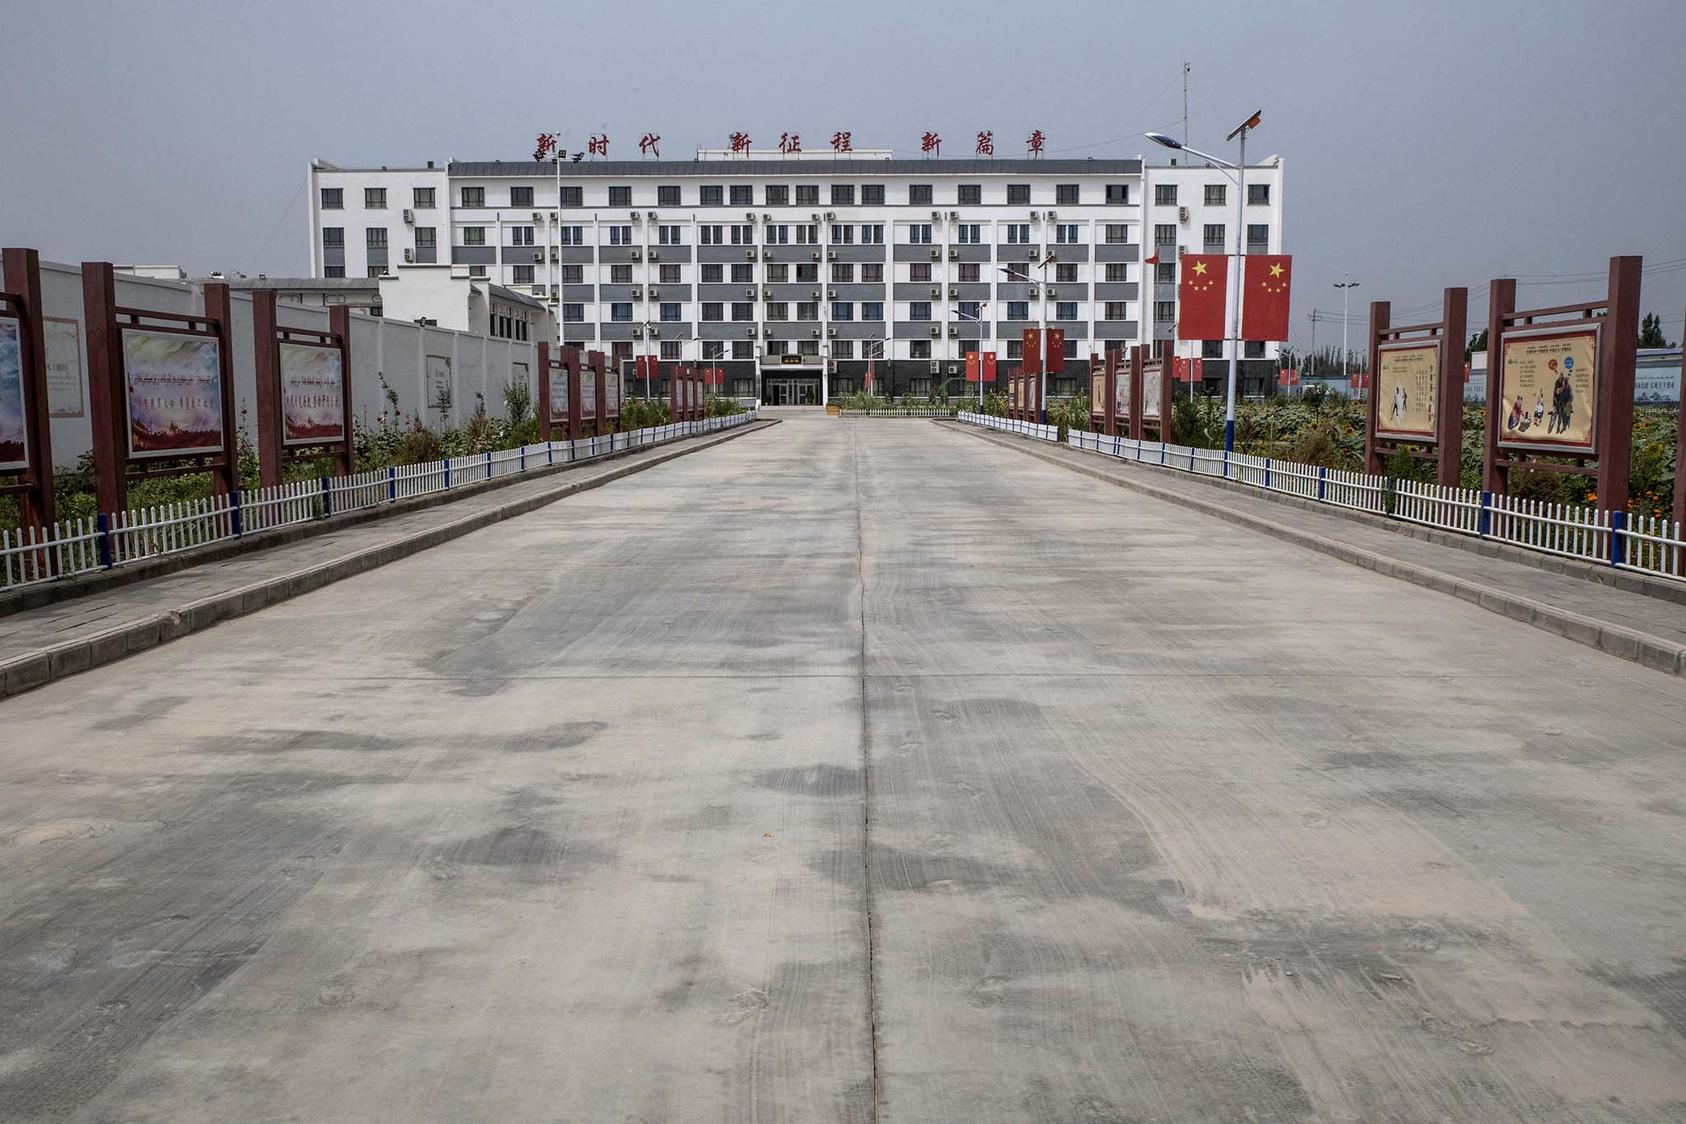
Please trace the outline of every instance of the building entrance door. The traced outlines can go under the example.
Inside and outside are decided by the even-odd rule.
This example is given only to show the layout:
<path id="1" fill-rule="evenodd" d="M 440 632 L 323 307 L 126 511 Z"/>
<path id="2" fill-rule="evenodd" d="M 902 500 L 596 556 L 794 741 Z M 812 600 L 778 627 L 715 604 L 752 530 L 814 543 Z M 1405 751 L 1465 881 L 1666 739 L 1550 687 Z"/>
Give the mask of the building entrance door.
<path id="1" fill-rule="evenodd" d="M 819 406 L 819 380 L 815 378 L 778 377 L 763 379 L 763 404 L 773 406 Z"/>

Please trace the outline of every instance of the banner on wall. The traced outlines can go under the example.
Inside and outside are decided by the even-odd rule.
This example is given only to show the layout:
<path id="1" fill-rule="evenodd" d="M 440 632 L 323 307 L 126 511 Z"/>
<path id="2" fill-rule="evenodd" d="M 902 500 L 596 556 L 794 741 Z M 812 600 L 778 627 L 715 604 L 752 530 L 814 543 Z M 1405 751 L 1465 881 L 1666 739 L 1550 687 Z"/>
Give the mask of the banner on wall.
<path id="1" fill-rule="evenodd" d="M 605 409 L 607 417 L 619 417 L 622 392 L 620 372 L 618 368 L 608 374 L 605 381 L 605 392 L 606 398 Z"/>
<path id="2" fill-rule="evenodd" d="M 582 419 L 595 417 L 596 411 L 596 378 L 592 372 L 582 372 L 581 387 L 581 401 Z"/>
<path id="3" fill-rule="evenodd" d="M 1378 347 L 1376 382 L 1376 431 L 1378 435 L 1411 440 L 1433 439 L 1435 435 L 1440 348 L 1438 342 L 1410 342 L 1398 344 L 1383 344 Z"/>
<path id="4" fill-rule="evenodd" d="M 1163 389 L 1162 364 L 1168 360 L 1161 359 L 1155 362 L 1143 364 L 1142 390 L 1143 388 L 1142 415 L 1143 419 L 1157 421 L 1161 418 Z M 1121 382 L 1127 383 L 1129 379 L 1123 378 Z"/>
<path id="5" fill-rule="evenodd" d="M 0 470 L 13 471 L 29 467 L 29 452 L 24 400 L 24 377 L 21 342 L 21 324 L 16 318 L 0 317 Z"/>
<path id="6" fill-rule="evenodd" d="M 49 416 L 60 418 L 79 418 L 85 415 L 84 380 L 80 328 L 75 320 L 51 317 L 43 317 L 46 357 Z"/>
<path id="7" fill-rule="evenodd" d="M 1121 420 L 1129 418 L 1132 406 L 1132 382 L 1129 367 L 1122 367 L 1116 372 L 1114 390 L 1114 407 L 1116 418 Z M 1144 400 L 1150 396 L 1144 394 Z"/>
<path id="8" fill-rule="evenodd" d="M 1598 328 L 1576 327 L 1507 332 L 1504 336 L 1501 369 L 1501 446 L 1591 452 L 1595 447 L 1595 428 Z"/>
<path id="9" fill-rule="evenodd" d="M 283 444 L 289 446 L 322 444 L 341 441 L 345 439 L 342 358 L 340 349 L 283 342 L 279 345 L 280 361 L 280 385 L 282 402 Z"/>
<path id="10" fill-rule="evenodd" d="M 126 327 L 122 333 L 129 433 L 129 456 L 140 458 L 218 453 L 223 450 L 220 342 L 215 338 Z"/>
<path id="11" fill-rule="evenodd" d="M 443 415 L 448 415 L 452 405 L 452 372 L 450 356 L 428 354 L 426 358 L 426 387 L 427 397 L 426 408 L 439 411 Z"/>

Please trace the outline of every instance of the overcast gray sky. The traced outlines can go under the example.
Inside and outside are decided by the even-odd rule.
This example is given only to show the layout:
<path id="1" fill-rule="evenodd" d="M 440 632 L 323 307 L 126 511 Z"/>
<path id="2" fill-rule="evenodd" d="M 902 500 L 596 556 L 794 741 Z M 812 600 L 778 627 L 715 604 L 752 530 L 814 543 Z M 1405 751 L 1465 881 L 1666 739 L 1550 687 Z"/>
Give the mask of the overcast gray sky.
<path id="1" fill-rule="evenodd" d="M 1680 338 L 1686 276 L 1686 1 L 1467 0 L 1461 3 L 1088 2 L 943 4 L 879 0 L 840 3 L 625 2 L 596 5 L 414 0 L 397 3 L 2 2 L 0 24 L 0 242 L 38 247 L 51 260 L 109 259 L 281 275 L 307 268 L 305 172 L 309 158 L 364 164 L 529 157 L 536 133 L 562 126 L 567 147 L 604 128 L 624 155 L 643 131 L 657 131 L 670 158 L 740 129 L 769 144 L 785 129 L 816 140 L 847 127 L 858 146 L 914 151 L 924 129 L 939 130 L 958 154 L 978 129 L 994 129 L 1002 152 L 1039 127 L 1053 155 L 1145 155 L 1144 129 L 1181 130 L 1180 63 L 1191 62 L 1191 143 L 1222 152 L 1224 134 L 1256 107 L 1265 110 L 1252 152 L 1284 155 L 1286 249 L 1296 255 L 1294 310 L 1297 343 L 1305 344 L 1313 307 L 1339 315 L 1338 279 L 1358 279 L 1352 324 L 1361 335 L 1365 300 L 1391 299 L 1398 314 L 1436 305 L 1443 285 L 1471 285 L 1471 323 L 1484 321 L 1486 279 L 1504 273 L 1525 278 L 1520 301 L 1534 306 L 1579 300 L 1597 288 L 1610 254 L 1637 253 L 1662 268 L 1646 275 L 1645 304 Z M 1319 344 L 1339 336 L 1334 321 L 1319 327 Z"/>

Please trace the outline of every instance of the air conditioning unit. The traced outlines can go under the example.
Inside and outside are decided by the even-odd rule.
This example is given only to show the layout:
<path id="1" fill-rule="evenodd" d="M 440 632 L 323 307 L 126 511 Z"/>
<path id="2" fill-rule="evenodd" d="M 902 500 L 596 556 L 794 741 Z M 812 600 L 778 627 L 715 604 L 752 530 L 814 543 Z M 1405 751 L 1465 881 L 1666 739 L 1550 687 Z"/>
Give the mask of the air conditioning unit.
<path id="1" fill-rule="evenodd" d="M 753 222 L 755 218 L 754 212 L 752 211 L 745 214 L 746 221 Z"/>
<path id="2" fill-rule="evenodd" d="M 837 256 L 836 250 L 827 250 L 827 260 L 836 260 Z"/>
<path id="3" fill-rule="evenodd" d="M 404 251 L 404 260 L 407 262 L 414 262 L 414 250 L 407 247 Z"/>
<path id="4" fill-rule="evenodd" d="M 654 300 L 659 297 L 659 288 L 655 285 L 650 286 L 648 291 L 650 299 Z"/>
<path id="5" fill-rule="evenodd" d="M 828 288 L 826 292 L 827 298 L 829 300 L 836 300 L 836 290 L 832 288 Z"/>
<path id="6" fill-rule="evenodd" d="M 771 299 L 773 295 L 772 291 L 770 287 L 765 287 L 762 291 L 762 295 L 764 299 Z M 753 287 L 749 292 L 753 297 Z"/>
<path id="7" fill-rule="evenodd" d="M 928 366 L 929 373 L 934 374 L 940 373 L 941 369 L 941 364 L 936 361 L 931 361 Z"/>
<path id="8" fill-rule="evenodd" d="M 747 326 L 745 330 L 746 332 L 746 336 L 753 337 L 756 333 L 754 326 Z"/>
<path id="9" fill-rule="evenodd" d="M 1028 297 L 1035 300 L 1038 296 L 1038 289 L 1032 285 L 1028 292 Z"/>
<path id="10" fill-rule="evenodd" d="M 773 220 L 773 216 L 769 213 L 763 214 L 762 219 L 764 223 L 771 223 Z"/>
<path id="11" fill-rule="evenodd" d="M 1057 215 L 1055 211 L 1050 210 L 1047 211 L 1045 216 L 1048 221 L 1054 221 L 1057 219 Z"/>
<path id="12" fill-rule="evenodd" d="M 639 211 L 634 210 L 630 214 L 630 219 L 633 221 L 640 221 L 641 216 Z"/>
<path id="13" fill-rule="evenodd" d="M 640 328 L 635 327 L 631 329 L 631 337 L 634 339 L 638 339 L 642 338 L 643 334 Z"/>
<path id="14" fill-rule="evenodd" d="M 949 293 L 950 298 L 959 298 L 958 287 L 950 286 Z"/>
<path id="15" fill-rule="evenodd" d="M 949 252 L 949 260 L 958 260 L 959 256 L 958 248 L 954 247 L 950 247 Z"/>
<path id="16" fill-rule="evenodd" d="M 534 211 L 532 214 L 532 220 L 536 223 L 544 222 L 544 216 L 542 212 L 538 211 Z"/>
<path id="17" fill-rule="evenodd" d="M 838 329 L 834 326 L 828 327 L 828 336 L 835 338 L 838 334 Z"/>
<path id="18" fill-rule="evenodd" d="M 660 252 L 658 248 L 651 248 L 649 252 L 649 260 L 654 261 L 659 260 Z"/>
<path id="19" fill-rule="evenodd" d="M 638 261 L 642 259 L 641 250 L 637 248 L 632 248 L 630 252 L 630 259 L 633 261 Z"/>
<path id="20" fill-rule="evenodd" d="M 940 260 L 941 256 L 941 252 L 940 248 L 934 248 L 931 249 L 930 253 L 932 260 Z"/>
<path id="21" fill-rule="evenodd" d="M 942 212 L 938 211 L 933 211 L 931 214 L 931 219 L 940 221 L 942 218 Z"/>
<path id="22" fill-rule="evenodd" d="M 836 213 L 833 211 L 829 211 L 824 214 L 827 222 L 836 220 Z"/>
<path id="23" fill-rule="evenodd" d="M 1057 288 L 1053 286 L 1047 286 L 1047 294 L 1049 298 L 1053 298 L 1057 297 Z"/>
<path id="24" fill-rule="evenodd" d="M 811 335 L 817 339 L 820 335 L 820 329 L 816 327 L 816 328 L 811 329 Z M 835 330 L 833 328 L 833 334 L 835 334 Z"/>
<path id="25" fill-rule="evenodd" d="M 948 216 L 949 220 L 954 221 L 959 219 L 959 214 L 955 211 L 949 211 Z"/>
<path id="26" fill-rule="evenodd" d="M 811 298 L 816 301 L 820 299 L 821 292 L 818 288 L 811 291 Z"/>
<path id="27" fill-rule="evenodd" d="M 1185 206 L 1178 206 L 1178 217 L 1180 222 L 1187 223 L 1190 219 L 1189 209 Z"/>
<path id="28" fill-rule="evenodd" d="M 769 325 L 763 328 L 763 336 L 770 339 L 774 333 L 773 326 Z"/>
<path id="29" fill-rule="evenodd" d="M 647 211 L 646 214 L 647 219 L 654 222 L 657 218 L 656 212 L 652 211 Z"/>
<path id="30" fill-rule="evenodd" d="M 941 334 L 941 330 L 940 326 L 933 325 L 929 330 L 932 338 L 939 338 Z"/>
<path id="31" fill-rule="evenodd" d="M 1037 260 L 1039 255 L 1037 248 L 1033 247 L 1029 247 L 1027 250 L 1027 259 L 1031 261 Z"/>
<path id="32" fill-rule="evenodd" d="M 403 222 L 407 224 L 414 224 L 414 214 L 412 209 L 406 208 L 402 211 Z"/>
<path id="33" fill-rule="evenodd" d="M 648 328 L 647 333 L 649 338 L 656 338 L 660 335 L 658 327 L 652 325 Z"/>
<path id="34" fill-rule="evenodd" d="M 1187 247 L 1184 245 L 1177 245 L 1177 256 L 1179 259 L 1187 253 Z"/>
<path id="35" fill-rule="evenodd" d="M 553 263 L 559 263 L 559 249 L 556 247 L 550 247 L 550 261 Z"/>
<path id="36" fill-rule="evenodd" d="M 815 222 L 819 222 L 821 218 L 820 213 L 816 212 L 811 214 L 811 221 Z"/>
<path id="37" fill-rule="evenodd" d="M 766 261 L 771 261 L 773 257 L 772 251 L 769 249 L 763 251 L 762 258 Z"/>
<path id="38" fill-rule="evenodd" d="M 948 367 L 947 372 L 950 376 L 959 374 L 959 367 L 955 364 L 950 364 Z"/>
<path id="39" fill-rule="evenodd" d="M 544 260 L 544 252 L 542 251 L 534 251 L 533 258 L 534 263 L 542 263 Z"/>
<path id="40" fill-rule="evenodd" d="M 930 287 L 929 295 L 934 298 L 940 297 L 942 293 L 942 290 L 940 286 L 934 285 Z"/>
<path id="41" fill-rule="evenodd" d="M 1034 221 L 1040 219 L 1040 212 L 1033 210 L 1029 214 L 1030 219 Z"/>
<path id="42" fill-rule="evenodd" d="M 810 252 L 812 260 L 819 261 L 821 257 L 821 253 L 817 249 Z"/>
<path id="43" fill-rule="evenodd" d="M 959 325 L 951 324 L 949 327 L 948 333 L 950 337 L 959 337 Z"/>
<path id="44" fill-rule="evenodd" d="M 633 286 L 630 292 L 631 298 L 636 300 L 642 298 L 642 289 L 638 286 Z"/>
<path id="45" fill-rule="evenodd" d="M 555 211 L 549 212 L 549 217 L 552 222 L 557 222 L 559 219 L 559 212 Z"/>
<path id="46" fill-rule="evenodd" d="M 747 260 L 753 260 L 756 256 L 756 251 L 752 248 L 746 248 L 745 255 Z"/>

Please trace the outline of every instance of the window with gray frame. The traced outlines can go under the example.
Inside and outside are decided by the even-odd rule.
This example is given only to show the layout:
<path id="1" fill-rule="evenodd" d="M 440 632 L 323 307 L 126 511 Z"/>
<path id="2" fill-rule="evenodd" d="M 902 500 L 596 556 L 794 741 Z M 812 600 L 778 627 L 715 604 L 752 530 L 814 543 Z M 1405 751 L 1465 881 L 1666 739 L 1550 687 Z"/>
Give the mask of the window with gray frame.
<path id="1" fill-rule="evenodd" d="M 1172 262 L 1160 262 L 1155 264 L 1155 282 L 1161 284 L 1176 284 L 1176 264 Z"/>
<path id="2" fill-rule="evenodd" d="M 584 321 L 584 303 L 563 303 L 562 308 L 562 318 L 564 322 L 577 323 Z"/>
<path id="3" fill-rule="evenodd" d="M 1080 201 L 1080 184 L 1061 184 L 1056 186 L 1056 205 L 1078 205 Z"/>
<path id="4" fill-rule="evenodd" d="M 883 302 L 871 301 L 861 303 L 861 321 L 880 322 L 884 319 Z"/>
<path id="5" fill-rule="evenodd" d="M 752 302 L 733 302 L 731 308 L 732 321 L 737 322 L 753 321 L 754 317 L 754 306 Z"/>
<path id="6" fill-rule="evenodd" d="M 1243 357 L 1251 359 L 1261 359 L 1265 357 L 1265 342 L 1256 340 L 1243 341 Z"/>
<path id="7" fill-rule="evenodd" d="M 513 284 L 528 285 L 533 284 L 534 269 L 533 265 L 514 265 L 513 270 Z"/>
<path id="8" fill-rule="evenodd" d="M 1178 194 L 1177 184 L 1160 184 L 1155 186 L 1155 204 L 1159 206 L 1173 206 L 1177 204 Z"/>
<path id="9" fill-rule="evenodd" d="M 764 190 L 766 206 L 785 206 L 790 204 L 790 189 L 788 185 L 767 185 Z M 734 187 L 734 192 L 738 189 Z"/>
<path id="10" fill-rule="evenodd" d="M 1224 352 L 1224 340 L 1204 340 L 1202 344 L 1202 358 L 1213 359 L 1222 359 Z"/>
<path id="11" fill-rule="evenodd" d="M 932 317 L 932 305 L 928 300 L 919 302 L 911 302 L 909 306 L 909 320 L 914 321 L 930 321 Z"/>
<path id="12" fill-rule="evenodd" d="M 1078 266 L 1074 263 L 1055 263 L 1055 283 L 1076 283 L 1078 279 Z"/>
<path id="13" fill-rule="evenodd" d="M 659 185 L 657 191 L 657 197 L 658 206 L 665 207 L 676 207 L 681 205 L 681 189 L 679 185 Z"/>
<path id="14" fill-rule="evenodd" d="M 733 283 L 745 283 L 753 281 L 753 266 L 748 263 L 732 263 L 731 278 Z"/>
<path id="15" fill-rule="evenodd" d="M 957 205 L 981 205 L 981 184 L 962 184 L 957 186 Z"/>
<path id="16" fill-rule="evenodd" d="M 345 278 L 345 269 L 344 265 L 325 265 L 323 268 L 323 276 L 326 278 Z"/>
<path id="17" fill-rule="evenodd" d="M 1128 281 L 1128 267 L 1126 263 L 1105 263 L 1105 281 L 1111 283 L 1120 283 Z"/>
<path id="18" fill-rule="evenodd" d="M 753 206 L 753 190 L 752 185 L 737 184 L 730 187 L 730 201 L 733 206 Z"/>
<path id="19" fill-rule="evenodd" d="M 344 248 L 344 227 L 323 227 L 322 232 L 323 244 L 324 248 Z"/>
<path id="20" fill-rule="evenodd" d="M 631 322 L 633 318 L 633 305 L 629 302 L 614 302 L 610 304 L 611 322 Z"/>
<path id="21" fill-rule="evenodd" d="M 365 188 L 365 209 L 386 209 L 386 188 Z"/>
<path id="22" fill-rule="evenodd" d="M 584 268 L 582 264 L 563 264 L 560 268 L 560 279 L 563 284 L 582 284 L 584 277 Z"/>
<path id="23" fill-rule="evenodd" d="M 415 245 L 417 249 L 435 249 L 437 245 L 436 227 L 416 227 L 415 232 Z"/>
<path id="24" fill-rule="evenodd" d="M 610 284 L 631 284 L 633 277 L 633 270 L 631 264 L 622 263 L 610 265 Z"/>
<path id="25" fill-rule="evenodd" d="M 1176 244 L 1176 236 L 1177 228 L 1175 224 L 1156 224 L 1154 229 L 1155 245 L 1159 247 L 1171 246 Z"/>
<path id="26" fill-rule="evenodd" d="M 724 318 L 724 304 L 720 302 L 705 302 L 701 304 L 702 320 L 706 322 L 722 322 Z"/>
<path id="27" fill-rule="evenodd" d="M 701 283 L 723 283 L 723 265 L 719 263 L 706 263 L 701 266 Z"/>
<path id="28" fill-rule="evenodd" d="M 1127 303 L 1120 301 L 1111 301 L 1104 304 L 1104 319 L 1111 321 L 1121 321 L 1127 319 Z"/>
<path id="29" fill-rule="evenodd" d="M 661 302 L 660 307 L 660 319 L 664 322 L 677 322 L 683 320 L 683 305 L 678 302 Z"/>
<path id="30" fill-rule="evenodd" d="M 1105 224 L 1104 235 L 1106 244 L 1125 244 L 1129 242 L 1129 228 L 1127 224 Z"/>
<path id="31" fill-rule="evenodd" d="M 1226 203 L 1227 189 L 1227 184 L 1206 184 L 1204 188 L 1204 203 L 1209 206 L 1222 206 Z"/>
<path id="32" fill-rule="evenodd" d="M 1007 184 L 1007 202 L 1011 205 L 1028 205 L 1031 200 L 1031 184 Z"/>
<path id="33" fill-rule="evenodd" d="M 515 208 L 529 208 L 533 206 L 534 196 L 534 189 L 530 186 L 510 186 L 510 207 Z"/>
<path id="34" fill-rule="evenodd" d="M 1221 224 L 1205 224 L 1203 231 L 1203 242 L 1205 247 L 1221 249 L 1225 243 L 1225 225 Z"/>
<path id="35" fill-rule="evenodd" d="M 1266 183 L 1255 183 L 1247 185 L 1247 202 L 1252 205 L 1268 205 L 1270 201 L 1270 185 Z"/>
<path id="36" fill-rule="evenodd" d="M 561 208 L 579 208 L 583 206 L 583 188 L 579 186 L 563 185 L 559 196 Z"/>
<path id="37" fill-rule="evenodd" d="M 632 203 L 632 190 L 630 185 L 611 185 L 608 189 L 609 206 L 616 207 L 629 208 Z"/>
<path id="38" fill-rule="evenodd" d="M 1247 229 L 1247 239 L 1249 251 L 1260 250 L 1268 246 L 1269 238 L 1269 227 L 1265 224 L 1248 224 Z"/>
<path id="39" fill-rule="evenodd" d="M 706 207 L 723 205 L 725 198 L 723 185 L 701 185 L 699 189 L 699 205 Z"/>
<path id="40" fill-rule="evenodd" d="M 830 204 L 834 206 L 852 206 L 855 202 L 855 184 L 832 184 L 830 188 Z"/>
<path id="41" fill-rule="evenodd" d="M 1128 193 L 1128 184 L 1107 184 L 1105 197 L 1107 204 L 1127 204 L 1129 200 Z"/>
<path id="42" fill-rule="evenodd" d="M 366 229 L 366 246 L 370 249 L 385 249 L 388 245 L 388 233 L 385 227 L 371 227 Z"/>
<path id="43" fill-rule="evenodd" d="M 1006 319 L 1010 321 L 1025 321 L 1029 319 L 1029 301 L 1008 301 Z"/>
<path id="44" fill-rule="evenodd" d="M 464 186 L 460 190 L 461 206 L 465 208 L 483 208 L 485 204 L 484 187 L 470 187 Z"/>
<path id="45" fill-rule="evenodd" d="M 1156 322 L 1167 322 L 1175 319 L 1175 301 L 1155 301 L 1154 306 L 1154 317 Z"/>
<path id="46" fill-rule="evenodd" d="M 861 204 L 866 205 L 883 205 L 885 201 L 885 184 L 863 184 L 860 189 L 861 195 Z"/>
<path id="47" fill-rule="evenodd" d="M 931 205 L 933 201 L 933 184 L 914 184 L 909 186 L 909 205 Z"/>
<path id="48" fill-rule="evenodd" d="M 327 188 L 320 188 L 321 209 L 343 209 L 343 188 Z"/>
<path id="49" fill-rule="evenodd" d="M 413 192 L 413 209 L 435 209 L 435 188 L 429 187 L 414 187 Z"/>
<path id="50" fill-rule="evenodd" d="M 795 198 L 797 205 L 815 206 L 819 204 L 819 184 L 798 184 L 795 189 L 796 193 Z"/>
<path id="51" fill-rule="evenodd" d="M 1060 321 L 1077 321 L 1077 310 L 1078 306 L 1076 302 L 1058 301 L 1056 305 L 1055 320 Z"/>

